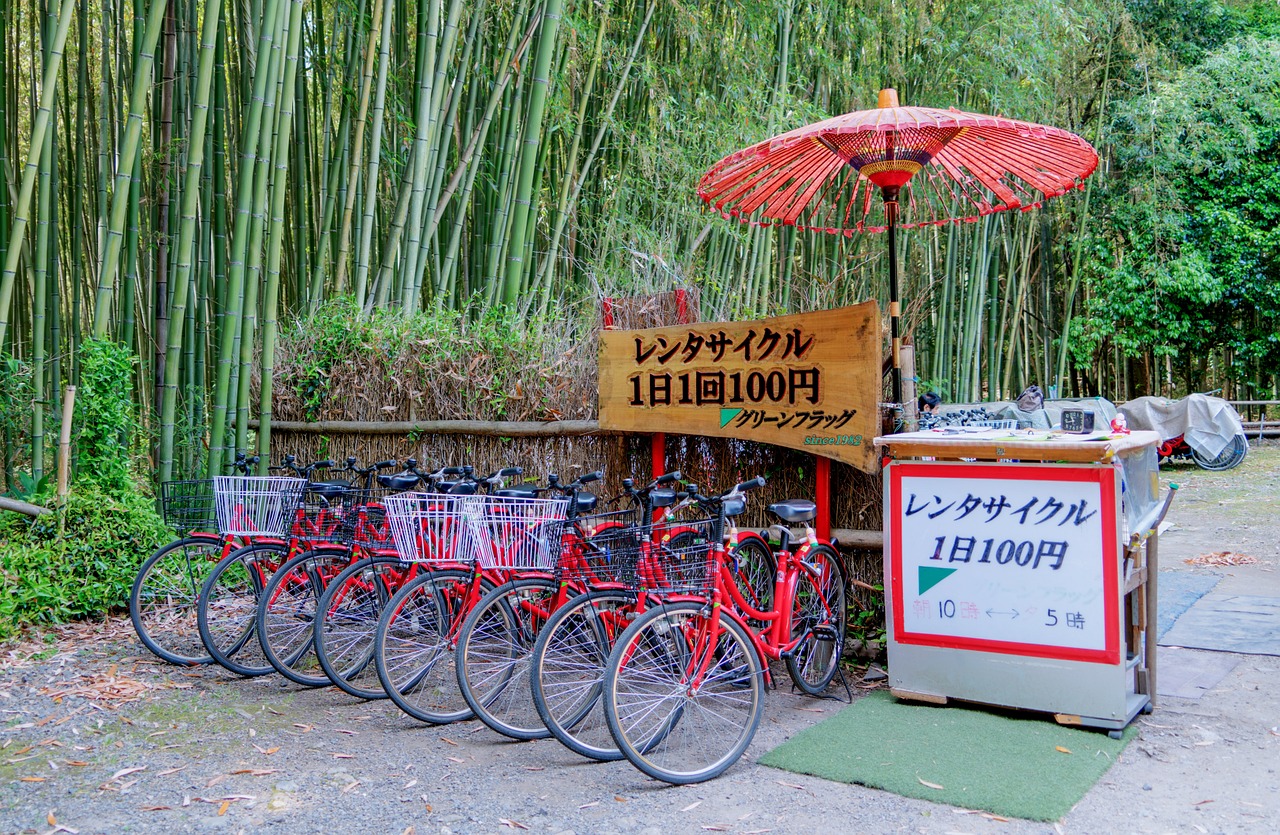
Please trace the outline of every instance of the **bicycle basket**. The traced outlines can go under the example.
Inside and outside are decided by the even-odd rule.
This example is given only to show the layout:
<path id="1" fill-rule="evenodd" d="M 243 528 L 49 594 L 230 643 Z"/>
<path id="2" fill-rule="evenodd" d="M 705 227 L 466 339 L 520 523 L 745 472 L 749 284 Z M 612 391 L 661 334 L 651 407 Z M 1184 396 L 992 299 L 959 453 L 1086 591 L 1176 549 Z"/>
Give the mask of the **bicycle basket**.
<path id="1" fill-rule="evenodd" d="M 290 533 L 306 482 L 303 478 L 268 476 L 264 477 L 218 476 L 212 480 L 219 534 L 233 536 L 263 536 L 282 537 Z"/>
<path id="2" fill-rule="evenodd" d="M 589 585 L 599 583 L 622 583 L 633 589 L 636 584 L 636 564 L 642 549 L 646 529 L 637 526 L 638 510 L 625 510 L 579 517 L 565 522 L 561 548 L 559 571 L 561 580 L 577 581 Z"/>
<path id="3" fill-rule="evenodd" d="M 163 482 L 160 486 L 160 499 L 162 515 L 166 525 L 182 536 L 193 531 L 211 531 L 215 529 L 216 523 L 212 481 L 208 479 Z"/>
<path id="4" fill-rule="evenodd" d="M 405 491 L 379 487 L 360 491 L 356 503 L 358 514 L 354 522 L 352 541 L 368 549 L 376 551 L 388 551 L 396 549 L 395 541 L 392 533 L 389 512 L 386 505 L 386 499 L 392 496 L 403 494 Z"/>
<path id="5" fill-rule="evenodd" d="M 464 501 L 471 497 L 415 492 L 388 495 L 381 501 L 396 550 L 404 561 L 431 563 L 474 563 L 479 557 L 475 527 L 468 508 L 464 506 Z"/>
<path id="6" fill-rule="evenodd" d="M 480 563 L 487 568 L 553 570 L 557 565 L 561 549 L 561 536 L 568 507 L 568 498 L 521 498 L 481 495 L 465 497 L 475 525 Z"/>
<path id="7" fill-rule="evenodd" d="M 327 487 L 323 493 L 311 490 L 309 485 L 303 494 L 303 500 L 297 514 L 297 536 L 314 544 L 322 543 L 344 545 L 353 543 L 359 525 L 362 491 L 354 488 Z"/>
<path id="8" fill-rule="evenodd" d="M 710 590 L 712 581 L 715 518 L 654 526 L 652 533 L 652 545 L 641 557 L 637 566 L 637 584 L 648 591 L 660 594 L 675 593 L 703 593 Z"/>

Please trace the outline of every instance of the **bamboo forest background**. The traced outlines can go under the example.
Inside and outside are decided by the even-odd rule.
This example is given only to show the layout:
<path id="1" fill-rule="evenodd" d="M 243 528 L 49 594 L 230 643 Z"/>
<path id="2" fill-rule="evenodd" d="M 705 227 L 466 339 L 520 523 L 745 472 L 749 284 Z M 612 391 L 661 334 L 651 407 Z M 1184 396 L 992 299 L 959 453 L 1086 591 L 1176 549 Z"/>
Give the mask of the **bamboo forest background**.
<path id="1" fill-rule="evenodd" d="M 145 434 L 138 450 L 161 477 L 198 471 L 253 443 L 268 445 L 278 361 L 298 365 L 297 349 L 360 343 L 368 356 L 392 333 L 400 350 L 459 351 L 455 390 L 506 345 L 517 374 L 492 378 L 513 391 L 550 380 L 540 417 L 594 407 L 555 402 L 564 356 L 591 356 L 600 299 L 694 287 L 705 319 L 763 315 L 886 298 L 883 238 L 842 238 L 741 226 L 702 211 L 693 192 L 700 173 L 726 153 L 782 130 L 872 104 L 880 86 L 896 86 L 904 103 L 987 111 L 1072 128 L 1099 147 L 1103 164 L 1085 188 L 1036 210 L 903 235 L 905 321 L 922 380 L 955 401 L 1007 397 L 1029 384 L 1114 398 L 1221 388 L 1233 397 L 1275 396 L 1280 355 L 1280 17 L 1275 0 L 990 0 L 981 4 L 899 0 L 0 0 L 0 427 L 4 434 L 4 485 L 34 485 L 50 472 L 64 392 L 104 350 L 137 357 L 120 391 Z M 287 397 L 324 397 L 324 367 L 289 376 L 314 387 Z"/>

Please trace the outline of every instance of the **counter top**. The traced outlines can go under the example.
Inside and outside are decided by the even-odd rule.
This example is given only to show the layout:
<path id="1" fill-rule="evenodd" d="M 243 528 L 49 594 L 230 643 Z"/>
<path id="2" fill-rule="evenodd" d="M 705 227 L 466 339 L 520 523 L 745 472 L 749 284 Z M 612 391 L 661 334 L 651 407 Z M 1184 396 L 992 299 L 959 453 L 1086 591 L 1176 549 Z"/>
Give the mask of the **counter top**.
<path id="1" fill-rule="evenodd" d="M 928 457 L 936 459 L 1014 460 L 1081 463 L 1103 463 L 1144 448 L 1157 446 L 1160 442 L 1159 434 L 1153 431 L 1133 431 L 1125 435 L 1102 432 L 1087 434 L 1064 433 L 1060 430 L 1026 429 L 1016 430 L 969 427 L 947 427 L 874 438 L 874 445 L 892 458 L 901 459 Z"/>

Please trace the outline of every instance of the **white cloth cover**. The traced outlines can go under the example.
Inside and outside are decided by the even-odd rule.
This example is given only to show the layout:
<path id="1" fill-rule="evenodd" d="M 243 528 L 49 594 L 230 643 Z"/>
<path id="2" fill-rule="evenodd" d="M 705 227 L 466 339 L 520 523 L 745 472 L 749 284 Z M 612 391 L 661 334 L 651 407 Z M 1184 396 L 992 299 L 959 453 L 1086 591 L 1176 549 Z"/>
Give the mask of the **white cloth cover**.
<path id="1" fill-rule="evenodd" d="M 1192 449 L 1209 459 L 1216 458 L 1236 436 L 1244 434 L 1238 414 L 1228 402 L 1220 398 L 1202 394 L 1193 394 L 1179 400 L 1171 400 L 1156 396 L 1141 397 L 1124 403 L 1118 410 L 1125 415 L 1130 429 L 1157 431 L 1163 441 L 1182 435 Z"/>

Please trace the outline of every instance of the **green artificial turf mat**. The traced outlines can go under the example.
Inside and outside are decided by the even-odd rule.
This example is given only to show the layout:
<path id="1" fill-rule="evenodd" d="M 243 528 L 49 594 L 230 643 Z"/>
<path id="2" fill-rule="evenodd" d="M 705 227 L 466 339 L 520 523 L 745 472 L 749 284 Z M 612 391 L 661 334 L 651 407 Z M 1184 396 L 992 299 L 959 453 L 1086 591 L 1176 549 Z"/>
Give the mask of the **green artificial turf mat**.
<path id="1" fill-rule="evenodd" d="M 1065 815 L 1104 774 L 1135 732 L 1131 726 L 1120 741 L 1109 738 L 1105 732 L 1060 726 L 1045 715 L 1017 715 L 958 705 L 936 706 L 897 701 L 886 691 L 876 691 L 764 755 L 759 763 L 784 770 L 882 789 L 905 796 L 1032 820 L 1055 821 Z"/>

